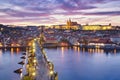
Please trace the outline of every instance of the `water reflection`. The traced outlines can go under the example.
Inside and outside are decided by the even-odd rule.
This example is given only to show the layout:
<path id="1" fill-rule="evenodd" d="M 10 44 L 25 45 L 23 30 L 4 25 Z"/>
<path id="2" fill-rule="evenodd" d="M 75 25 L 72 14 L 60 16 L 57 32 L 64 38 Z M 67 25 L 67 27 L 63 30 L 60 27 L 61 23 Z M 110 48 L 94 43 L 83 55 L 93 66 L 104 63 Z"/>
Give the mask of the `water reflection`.
<path id="1" fill-rule="evenodd" d="M 68 52 L 66 51 L 70 48 L 68 47 L 61 47 L 61 53 L 63 58 L 64 56 L 64 52 Z"/>
<path id="2" fill-rule="evenodd" d="M 20 73 L 20 80 L 22 80 L 23 76 L 23 73 Z"/>
<path id="3" fill-rule="evenodd" d="M 21 51 L 20 50 L 18 47 L 16 50 L 17 54 Z"/>
<path id="4" fill-rule="evenodd" d="M 22 74 L 18 75 L 19 74 L 14 73 L 14 69 L 15 70 L 19 68 L 22 68 L 22 66 L 18 64 L 17 63 L 21 61 L 21 58 L 19 58 L 23 55 L 19 53 L 23 53 L 21 52 L 26 51 L 19 48 L 11 48 L 9 49 L 4 50 L 6 49 L 0 49 L 0 80 L 20 80 L 20 77 L 22 77 Z"/>
<path id="5" fill-rule="evenodd" d="M 64 58 L 64 52 L 65 48 L 64 50 L 65 47 L 61 47 L 62 58 L 63 56 Z"/>
<path id="6" fill-rule="evenodd" d="M 2 50 L 0 48 L 0 57 L 2 57 Z"/>
<path id="7" fill-rule="evenodd" d="M 118 55 L 116 54 L 120 53 L 120 50 L 115 49 L 113 50 L 104 50 L 104 53 L 106 53 L 106 55 L 110 55 L 108 54 L 114 55 Z"/>
<path id="8" fill-rule="evenodd" d="M 120 52 L 120 50 L 115 50 L 117 49 L 111 50 L 106 50 L 97 48 L 95 49 L 82 48 L 75 46 L 71 47 L 62 47 L 60 48 L 61 50 L 62 57 L 64 57 L 64 53 L 69 50 L 72 50 L 76 53 L 83 53 L 94 54 L 92 53 L 97 54 L 103 54 L 103 53 L 107 55 L 108 54 L 110 54 L 117 55 L 115 54 Z"/>
<path id="9" fill-rule="evenodd" d="M 76 47 L 72 47 L 66 48 L 68 47 L 63 47 L 55 49 L 46 49 L 46 52 L 49 59 L 53 62 L 55 66 L 55 70 L 58 72 L 59 76 L 59 80 L 120 80 L 119 73 L 120 75 L 120 50 L 111 50 L 95 49 L 82 48 L 78 47 L 74 46 Z"/>
<path id="10" fill-rule="evenodd" d="M 82 48 L 82 52 L 84 53 L 85 52 L 85 48 Z"/>
<path id="11" fill-rule="evenodd" d="M 74 47 L 73 49 L 76 53 L 76 51 L 79 52 L 91 54 L 93 53 L 96 54 L 96 53 L 99 54 L 103 54 L 103 53 L 107 55 L 107 54 L 111 54 L 115 55 L 120 52 L 120 50 L 115 50 L 117 49 L 111 50 L 106 50 L 97 48 L 95 49 L 90 49 L 77 47 Z"/>
<path id="12" fill-rule="evenodd" d="M 11 48 L 11 54 L 12 56 L 14 52 L 14 48 Z"/>
<path id="13" fill-rule="evenodd" d="M 78 52 L 80 52 L 80 47 L 77 48 Z"/>
<path id="14" fill-rule="evenodd" d="M 78 50 L 77 51 L 77 46 L 73 46 L 74 51 L 77 52 Z"/>
<path id="15" fill-rule="evenodd" d="M 116 49 L 114 49 L 114 53 L 116 56 Z"/>

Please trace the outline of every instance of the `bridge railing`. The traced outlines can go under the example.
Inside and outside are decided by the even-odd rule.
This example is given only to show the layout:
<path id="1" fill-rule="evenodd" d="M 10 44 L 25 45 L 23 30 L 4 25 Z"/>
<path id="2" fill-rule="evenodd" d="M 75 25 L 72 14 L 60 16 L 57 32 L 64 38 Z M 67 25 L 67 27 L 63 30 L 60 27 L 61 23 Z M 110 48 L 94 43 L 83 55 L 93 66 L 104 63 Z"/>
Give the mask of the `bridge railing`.
<path id="1" fill-rule="evenodd" d="M 27 73 L 27 77 L 31 78 L 29 79 L 28 80 L 32 79 L 30 80 L 58 80 L 58 73 L 54 71 L 54 66 L 52 62 L 50 61 L 48 61 L 46 54 L 44 50 L 40 41 L 38 40 L 40 39 L 36 39 L 30 42 L 32 43 L 31 47 L 29 47 L 28 58 L 28 64 L 26 66 Z M 24 79 L 22 80 L 27 80 L 27 79 L 22 78 Z"/>

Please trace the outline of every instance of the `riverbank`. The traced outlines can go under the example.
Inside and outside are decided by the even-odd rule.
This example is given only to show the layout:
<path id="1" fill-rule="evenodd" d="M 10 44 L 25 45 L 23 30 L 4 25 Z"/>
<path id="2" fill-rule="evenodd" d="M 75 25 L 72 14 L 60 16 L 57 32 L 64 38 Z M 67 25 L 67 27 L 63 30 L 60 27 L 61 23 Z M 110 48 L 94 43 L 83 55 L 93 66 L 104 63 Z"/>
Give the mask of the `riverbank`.
<path id="1" fill-rule="evenodd" d="M 51 45 L 53 46 L 50 45 L 48 46 L 42 46 L 45 48 L 52 48 L 65 47 L 75 47 L 73 46 L 77 47 L 89 49 L 98 49 L 111 50 L 115 50 L 113 49 L 119 50 L 120 48 L 120 46 L 93 46 L 95 45 L 91 46 L 83 45 L 82 46 L 78 45 L 71 45 L 65 46 L 59 45 L 55 46 Z"/>

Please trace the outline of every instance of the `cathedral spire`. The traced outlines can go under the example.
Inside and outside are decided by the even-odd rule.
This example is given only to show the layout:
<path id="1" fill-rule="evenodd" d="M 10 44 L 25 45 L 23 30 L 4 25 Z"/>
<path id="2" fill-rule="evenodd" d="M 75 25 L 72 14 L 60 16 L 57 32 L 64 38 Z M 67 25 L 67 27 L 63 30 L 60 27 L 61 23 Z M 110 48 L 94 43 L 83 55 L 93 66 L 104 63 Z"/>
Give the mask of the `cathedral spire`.
<path id="1" fill-rule="evenodd" d="M 69 22 L 71 22 L 71 18 L 69 18 Z"/>

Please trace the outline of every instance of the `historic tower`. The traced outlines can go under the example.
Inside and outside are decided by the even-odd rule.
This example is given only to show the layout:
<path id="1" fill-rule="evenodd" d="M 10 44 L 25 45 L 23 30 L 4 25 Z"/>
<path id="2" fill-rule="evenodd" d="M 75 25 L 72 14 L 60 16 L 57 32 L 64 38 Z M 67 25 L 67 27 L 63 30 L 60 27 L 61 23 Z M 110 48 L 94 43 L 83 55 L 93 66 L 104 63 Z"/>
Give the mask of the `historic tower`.
<path id="1" fill-rule="evenodd" d="M 71 19 L 69 19 L 68 21 L 67 19 L 67 24 L 66 29 L 70 29 L 72 24 Z"/>

